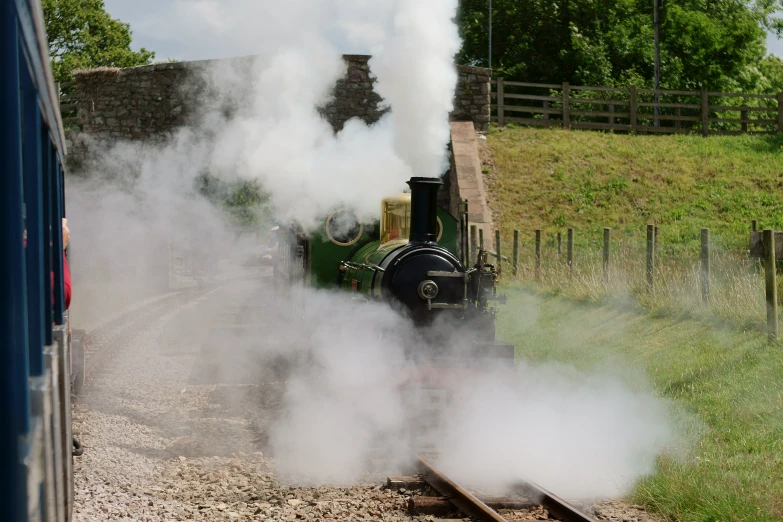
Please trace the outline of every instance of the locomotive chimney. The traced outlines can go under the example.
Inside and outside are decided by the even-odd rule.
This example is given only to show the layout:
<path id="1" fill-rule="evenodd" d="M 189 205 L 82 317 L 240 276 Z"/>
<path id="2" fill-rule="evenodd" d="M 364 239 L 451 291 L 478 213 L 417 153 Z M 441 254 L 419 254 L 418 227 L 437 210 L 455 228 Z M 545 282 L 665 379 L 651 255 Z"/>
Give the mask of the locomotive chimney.
<path id="1" fill-rule="evenodd" d="M 411 214 L 409 243 L 429 243 L 436 244 L 438 234 L 437 211 L 437 193 L 443 183 L 439 178 L 413 177 L 407 182 L 411 190 Z"/>

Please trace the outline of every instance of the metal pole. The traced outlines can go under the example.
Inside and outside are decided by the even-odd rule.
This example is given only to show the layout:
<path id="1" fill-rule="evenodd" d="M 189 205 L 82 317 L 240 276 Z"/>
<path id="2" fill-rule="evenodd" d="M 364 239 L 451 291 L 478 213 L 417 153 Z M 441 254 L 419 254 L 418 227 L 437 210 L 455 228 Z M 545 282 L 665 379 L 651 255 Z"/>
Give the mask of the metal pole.
<path id="1" fill-rule="evenodd" d="M 488 62 L 488 68 L 492 69 L 492 0 L 489 0 L 489 23 L 488 30 L 489 34 L 488 43 L 489 47 Z"/>
<path id="2" fill-rule="evenodd" d="M 477 254 L 477 225 L 470 225 L 470 259 L 469 263 L 478 261 Z"/>
<path id="3" fill-rule="evenodd" d="M 659 27 L 660 23 L 659 14 L 659 8 L 662 0 L 653 0 L 654 6 L 654 87 L 655 91 L 654 100 L 656 104 L 654 108 L 654 113 L 656 117 L 654 121 L 654 127 L 660 127 L 660 121 L 657 117 L 660 112 L 660 110 L 657 104 L 660 103 L 660 97 L 659 93 L 660 85 L 660 44 Z"/>

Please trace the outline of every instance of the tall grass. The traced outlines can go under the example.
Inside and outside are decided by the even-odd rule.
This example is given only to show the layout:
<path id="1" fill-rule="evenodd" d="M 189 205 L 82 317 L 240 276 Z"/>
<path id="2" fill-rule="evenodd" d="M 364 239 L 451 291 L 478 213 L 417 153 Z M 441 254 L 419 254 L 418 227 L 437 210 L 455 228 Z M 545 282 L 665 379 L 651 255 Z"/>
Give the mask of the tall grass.
<path id="1" fill-rule="evenodd" d="M 511 259 L 502 262 L 503 280 L 512 284 L 520 284 L 550 295 L 561 295 L 575 300 L 599 303 L 619 301 L 659 315 L 677 316 L 727 323 L 741 328 L 762 330 L 766 328 L 766 313 L 764 271 L 761 260 L 749 258 L 746 252 L 728 249 L 714 240 L 710 258 L 709 291 L 707 301 L 703 300 L 701 261 L 698 252 L 674 246 L 658 248 L 654 260 L 652 290 L 647 285 L 646 245 L 624 241 L 610 242 L 609 279 L 605 282 L 602 243 L 597 241 L 583 242 L 576 245 L 573 264 L 569 267 L 566 258 L 566 247 L 564 239 L 561 256 L 551 241 L 542 247 L 542 266 L 538 274 L 535 268 L 534 247 L 529 242 L 521 245 L 516 278 L 513 274 Z M 503 245 L 504 254 L 513 252 L 510 245 Z M 779 295 L 783 293 L 779 279 Z"/>

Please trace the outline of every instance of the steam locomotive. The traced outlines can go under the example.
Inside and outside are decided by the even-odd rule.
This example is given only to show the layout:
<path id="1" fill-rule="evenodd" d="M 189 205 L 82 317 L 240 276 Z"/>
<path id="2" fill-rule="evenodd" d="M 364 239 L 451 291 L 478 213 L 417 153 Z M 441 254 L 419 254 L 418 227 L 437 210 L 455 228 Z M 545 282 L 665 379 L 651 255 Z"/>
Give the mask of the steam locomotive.
<path id="1" fill-rule="evenodd" d="M 407 182 L 411 192 L 382 200 L 380 219 L 372 223 L 361 223 L 349 209 L 337 209 L 324 219 L 320 228 L 307 235 L 296 225 L 281 227 L 280 250 L 275 272 L 279 286 L 286 290 L 295 314 L 306 305 L 306 293 L 300 291 L 301 287 L 339 288 L 361 301 L 380 300 L 390 304 L 409 319 L 426 342 L 417 343 L 417 351 L 408 355 L 419 360 L 489 359 L 514 360 L 514 346 L 495 339 L 495 321 L 498 304 L 505 304 L 505 296 L 497 294 L 499 273 L 484 250 L 479 249 L 472 264 L 467 237 L 467 208 L 463 208 L 459 219 L 438 205 L 438 191 L 444 183 L 438 178 L 414 177 Z M 425 345 L 428 353 L 420 353 Z"/>

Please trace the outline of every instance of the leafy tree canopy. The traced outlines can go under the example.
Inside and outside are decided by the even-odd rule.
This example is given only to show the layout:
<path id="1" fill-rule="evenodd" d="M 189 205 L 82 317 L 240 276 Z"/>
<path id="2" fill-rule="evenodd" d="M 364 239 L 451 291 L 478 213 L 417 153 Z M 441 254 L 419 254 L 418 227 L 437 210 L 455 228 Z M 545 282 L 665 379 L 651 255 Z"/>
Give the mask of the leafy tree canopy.
<path id="1" fill-rule="evenodd" d="M 262 223 L 272 221 L 272 212 L 269 194 L 263 192 L 257 181 L 237 179 L 230 181 L 225 181 L 205 171 L 196 178 L 196 190 L 211 203 L 223 210 L 230 223 L 238 227 L 248 229 L 256 228 Z"/>
<path id="2" fill-rule="evenodd" d="M 143 48 L 137 52 L 131 50 L 130 46 L 132 38 L 129 25 L 114 19 L 106 12 L 103 0 L 43 0 L 43 8 L 55 80 L 59 82 L 73 80 L 73 70 L 98 67 L 129 67 L 150 64 L 156 54 Z"/>
<path id="3" fill-rule="evenodd" d="M 649 87 L 653 84 L 654 55 L 653 0 L 493 0 L 493 36 L 492 65 L 496 75 L 519 81 L 549 83 L 569 82 L 580 85 L 626 86 L 630 84 Z M 783 35 L 783 21 L 774 15 L 783 5 L 783 0 L 661 0 L 660 17 L 661 59 L 661 87 L 665 89 L 697 89 L 703 85 L 716 90 L 760 90 L 771 92 L 783 90 L 780 60 L 766 57 L 765 43 L 766 29 Z M 459 21 L 464 41 L 459 57 L 460 63 L 486 66 L 488 55 L 488 0 L 462 0 Z"/>

